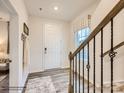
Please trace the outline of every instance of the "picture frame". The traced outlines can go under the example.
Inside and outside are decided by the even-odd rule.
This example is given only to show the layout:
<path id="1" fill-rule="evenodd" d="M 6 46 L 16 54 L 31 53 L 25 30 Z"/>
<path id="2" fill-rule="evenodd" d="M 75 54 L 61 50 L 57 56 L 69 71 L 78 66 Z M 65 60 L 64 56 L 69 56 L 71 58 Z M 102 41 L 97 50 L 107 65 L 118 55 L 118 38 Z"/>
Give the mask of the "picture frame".
<path id="1" fill-rule="evenodd" d="M 27 25 L 26 24 L 25 22 L 23 28 L 24 33 L 28 36 L 29 34 L 29 29 Z"/>

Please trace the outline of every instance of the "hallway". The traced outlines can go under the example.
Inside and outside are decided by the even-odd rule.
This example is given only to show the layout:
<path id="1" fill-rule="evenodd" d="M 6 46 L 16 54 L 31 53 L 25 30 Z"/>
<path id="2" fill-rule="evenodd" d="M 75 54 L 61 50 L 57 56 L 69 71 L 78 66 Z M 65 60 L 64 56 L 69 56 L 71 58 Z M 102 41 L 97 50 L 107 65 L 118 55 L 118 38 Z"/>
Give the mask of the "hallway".
<path id="1" fill-rule="evenodd" d="M 0 64 L 0 93 L 124 93 L 124 35 L 124 0 L 36 0 L 0 0 Z M 9 71 L 9 73 L 1 74 L 5 71 Z"/>

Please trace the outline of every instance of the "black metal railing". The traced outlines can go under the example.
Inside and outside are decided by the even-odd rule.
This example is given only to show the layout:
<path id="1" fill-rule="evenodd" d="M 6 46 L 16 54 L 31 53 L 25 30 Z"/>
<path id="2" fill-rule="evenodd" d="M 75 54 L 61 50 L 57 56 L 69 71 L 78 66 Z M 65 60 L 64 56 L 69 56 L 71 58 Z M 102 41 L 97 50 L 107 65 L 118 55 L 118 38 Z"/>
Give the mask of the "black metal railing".
<path id="1" fill-rule="evenodd" d="M 93 70 L 93 88 L 92 93 L 96 93 L 96 59 L 96 38 L 97 40 L 96 36 L 97 36 L 99 32 L 101 35 L 101 48 L 100 46 L 101 57 L 100 55 L 101 61 L 100 59 L 101 63 L 99 64 L 101 64 L 100 68 L 101 74 L 101 79 L 100 92 L 98 93 L 105 93 L 104 90 L 104 58 L 105 55 L 109 54 L 110 60 L 110 72 L 111 78 L 110 76 L 111 82 L 110 80 L 111 84 L 110 89 L 111 89 L 110 93 L 113 93 L 113 76 L 114 78 L 113 69 L 113 64 L 114 60 L 113 60 L 117 53 L 114 51 L 124 45 L 124 41 L 119 44 L 116 46 L 113 45 L 114 39 L 113 40 L 114 26 L 114 18 L 124 7 L 124 0 L 120 0 L 118 3 L 111 11 L 103 20 L 94 30 L 86 40 L 81 44 L 77 50 L 73 53 L 70 52 L 69 56 L 70 62 L 70 76 L 69 89 L 69 93 L 90 93 L 90 70 L 91 72 L 90 67 L 92 66 Z M 105 26 L 109 23 L 111 23 L 111 37 L 110 35 L 111 41 L 111 45 L 110 50 L 106 51 L 108 52 L 103 53 L 104 45 L 104 32 L 103 34 Z M 93 64 L 91 65 L 90 62 L 91 55 L 90 52 L 90 45 L 91 39 L 93 42 L 93 47 L 92 51 L 93 57 Z M 87 66 L 86 64 L 87 73 L 86 71 L 85 73 L 84 57 L 84 51 L 86 47 L 87 49 Z M 86 89 L 85 82 L 84 74 L 86 73 L 87 74 L 87 87 Z M 82 70 L 82 79 L 81 76 L 81 68 Z M 81 57 L 82 59 L 82 67 L 81 64 Z M 82 84 L 82 88 L 81 86 Z"/>

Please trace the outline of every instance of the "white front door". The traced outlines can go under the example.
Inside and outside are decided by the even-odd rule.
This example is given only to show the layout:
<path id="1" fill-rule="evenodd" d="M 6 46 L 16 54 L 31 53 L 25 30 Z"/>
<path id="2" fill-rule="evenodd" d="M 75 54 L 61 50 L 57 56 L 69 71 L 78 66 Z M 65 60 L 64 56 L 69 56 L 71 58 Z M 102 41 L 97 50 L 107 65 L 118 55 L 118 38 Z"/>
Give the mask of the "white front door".
<path id="1" fill-rule="evenodd" d="M 45 70 L 48 69 L 59 68 L 61 63 L 60 58 L 60 52 L 61 48 L 60 50 L 61 44 L 60 46 L 61 36 L 61 30 L 60 32 L 61 28 L 61 27 L 56 24 L 45 24 L 45 28 L 44 35 L 45 33 L 44 37 L 45 36 L 44 40 L 45 38 L 44 42 L 45 40 L 44 44 L 45 42 L 44 47 L 44 62 Z"/>

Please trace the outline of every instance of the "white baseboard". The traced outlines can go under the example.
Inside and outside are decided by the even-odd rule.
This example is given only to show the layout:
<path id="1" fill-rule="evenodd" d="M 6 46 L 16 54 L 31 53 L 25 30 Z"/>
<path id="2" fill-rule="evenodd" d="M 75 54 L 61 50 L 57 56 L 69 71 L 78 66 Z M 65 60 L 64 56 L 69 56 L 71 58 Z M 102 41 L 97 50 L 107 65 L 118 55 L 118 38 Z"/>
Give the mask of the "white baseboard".
<path id="1" fill-rule="evenodd" d="M 121 82 L 122 83 L 124 84 L 124 80 L 115 80 L 117 81 L 113 81 L 113 85 L 115 85 L 119 86 Z M 103 86 L 110 86 L 111 82 L 103 82 Z M 96 83 L 96 87 L 98 88 L 102 86 L 101 85 L 100 83 Z M 93 81 L 91 80 L 89 80 L 92 85 L 93 83 Z M 87 80 L 87 78 L 85 76 L 84 78 Z"/>
<path id="2" fill-rule="evenodd" d="M 119 86 L 121 82 L 122 83 L 124 84 L 124 80 L 116 80 L 112 82 L 114 83 L 112 84 Z M 103 82 L 103 86 L 110 86 L 111 83 L 108 81 L 107 82 Z M 101 87 L 101 83 L 97 83 L 96 81 L 96 86 L 97 88 Z M 90 83 L 93 84 L 93 80 L 89 80 Z M 87 80 L 86 76 L 84 76 L 84 79 Z M 83 77 L 82 75 L 81 77 Z"/>
<path id="3" fill-rule="evenodd" d="M 113 81 L 114 85 L 120 85 L 120 83 L 123 83 L 124 85 L 124 80 L 115 80 L 117 81 Z M 110 85 L 110 82 L 105 82 L 104 85 Z"/>

